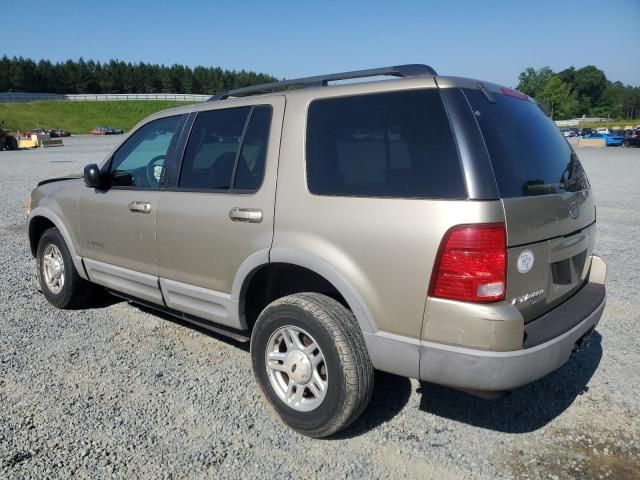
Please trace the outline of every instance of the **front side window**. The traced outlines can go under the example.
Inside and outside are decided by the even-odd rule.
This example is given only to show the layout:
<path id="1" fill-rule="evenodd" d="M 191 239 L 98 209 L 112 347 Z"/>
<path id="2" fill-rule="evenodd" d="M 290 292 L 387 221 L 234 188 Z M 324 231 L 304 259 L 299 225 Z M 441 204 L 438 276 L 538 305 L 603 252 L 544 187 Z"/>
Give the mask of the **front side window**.
<path id="1" fill-rule="evenodd" d="M 116 152 L 112 158 L 109 169 L 110 185 L 119 186 L 145 188 L 156 188 L 162 184 L 166 169 L 165 163 L 171 147 L 177 139 L 179 127 L 182 123 L 184 116 L 178 115 L 151 121 L 136 131 L 131 136 Z"/>
<path id="2" fill-rule="evenodd" d="M 312 193 L 323 195 L 416 198 L 466 198 L 466 190 L 459 158 L 447 116 L 439 92 L 435 89 L 418 90 L 372 94 L 317 100 L 311 103 L 308 113 L 306 155 L 308 188 Z"/>
<path id="3" fill-rule="evenodd" d="M 185 152 L 178 185 L 180 188 L 202 190 L 227 190 L 254 191 L 258 189 L 263 178 L 272 111 L 270 106 L 241 107 L 200 112 L 195 120 Z"/>

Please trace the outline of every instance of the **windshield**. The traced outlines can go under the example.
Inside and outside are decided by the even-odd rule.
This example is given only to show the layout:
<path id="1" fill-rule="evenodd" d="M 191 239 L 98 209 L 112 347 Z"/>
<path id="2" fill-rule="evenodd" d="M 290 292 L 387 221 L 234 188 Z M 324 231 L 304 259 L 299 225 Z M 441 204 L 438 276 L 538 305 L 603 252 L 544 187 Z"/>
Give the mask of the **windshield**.
<path id="1" fill-rule="evenodd" d="M 505 198 L 514 197 L 542 195 L 581 191 L 589 187 L 585 173 L 576 155 L 554 123 L 549 119 L 535 103 L 511 96 L 497 94 L 492 104 L 480 90 L 466 89 L 465 93 L 473 110 L 483 135 L 491 161 L 501 197 Z"/>

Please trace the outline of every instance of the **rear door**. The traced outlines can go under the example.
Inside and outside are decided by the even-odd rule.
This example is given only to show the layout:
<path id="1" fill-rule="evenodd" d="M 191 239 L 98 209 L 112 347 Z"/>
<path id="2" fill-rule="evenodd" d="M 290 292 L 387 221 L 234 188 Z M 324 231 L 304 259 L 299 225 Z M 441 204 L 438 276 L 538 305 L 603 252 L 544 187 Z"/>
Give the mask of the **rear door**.
<path id="1" fill-rule="evenodd" d="M 479 90 L 468 89 L 464 91 L 470 103 L 482 133 L 489 154 L 505 213 L 508 245 L 507 300 L 517 306 L 527 321 L 534 319 L 557 305 L 577 291 L 583 284 L 590 268 L 589 259 L 594 247 L 595 222 L 596 214 L 594 200 L 584 171 L 577 156 L 560 131 L 535 103 L 516 92 L 504 89 L 493 97 L 494 103 Z"/>
<path id="2" fill-rule="evenodd" d="M 165 301 L 171 308 L 230 327 L 244 328 L 239 319 L 236 299 L 230 297 L 235 276 L 243 262 L 253 256 L 266 264 L 272 241 L 277 164 L 284 107 L 284 97 L 270 97 L 255 105 L 249 104 L 197 112 L 185 149 L 180 170 L 173 186 L 162 193 L 157 221 L 157 236 L 160 284 Z"/>

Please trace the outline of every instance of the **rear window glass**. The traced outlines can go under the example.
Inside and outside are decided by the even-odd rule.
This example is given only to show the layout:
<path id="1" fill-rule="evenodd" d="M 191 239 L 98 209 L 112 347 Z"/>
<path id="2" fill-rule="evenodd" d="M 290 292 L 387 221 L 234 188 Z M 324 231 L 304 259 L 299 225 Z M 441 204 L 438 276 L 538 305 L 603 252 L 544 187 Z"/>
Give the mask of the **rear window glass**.
<path id="1" fill-rule="evenodd" d="M 506 198 L 511 197 L 530 196 L 580 191 L 589 187 L 585 173 L 576 155 L 552 120 L 548 118 L 538 106 L 532 102 L 505 95 L 495 94 L 495 103 L 490 103 L 481 91 L 468 89 L 465 92 L 476 117 L 484 138 L 491 161 L 501 197 Z"/>
<path id="2" fill-rule="evenodd" d="M 308 114 L 307 131 L 307 178 L 309 190 L 314 194 L 350 196 L 439 198 L 466 198 L 466 191 L 459 159 L 449 123 L 438 90 L 432 89 L 376 94 L 372 94 L 317 100 L 311 103 Z"/>

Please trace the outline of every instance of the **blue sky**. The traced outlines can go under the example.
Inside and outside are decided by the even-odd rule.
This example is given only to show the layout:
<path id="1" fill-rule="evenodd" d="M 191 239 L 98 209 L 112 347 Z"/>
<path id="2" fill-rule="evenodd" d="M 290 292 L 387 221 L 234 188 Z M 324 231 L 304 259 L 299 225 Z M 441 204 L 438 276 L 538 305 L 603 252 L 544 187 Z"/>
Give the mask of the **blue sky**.
<path id="1" fill-rule="evenodd" d="M 189 0 L 122 1 L 118 0 L 49 1 L 4 1 L 2 8 L 4 20 L 0 29 L 0 54 L 50 59 L 56 61 L 81 57 L 104 61 L 114 58 L 135 62 L 196 65 L 218 65 L 224 68 L 254 70 L 288 78 L 329 72 L 407 63 L 428 63 L 441 74 L 469 76 L 513 86 L 517 85 L 517 76 L 525 67 L 550 65 L 556 71 L 572 65 L 579 67 L 592 64 L 604 70 L 609 79 L 640 87 L 640 0 L 518 1 L 399 1 L 281 1 L 261 2 L 247 1 L 225 2 Z"/>

